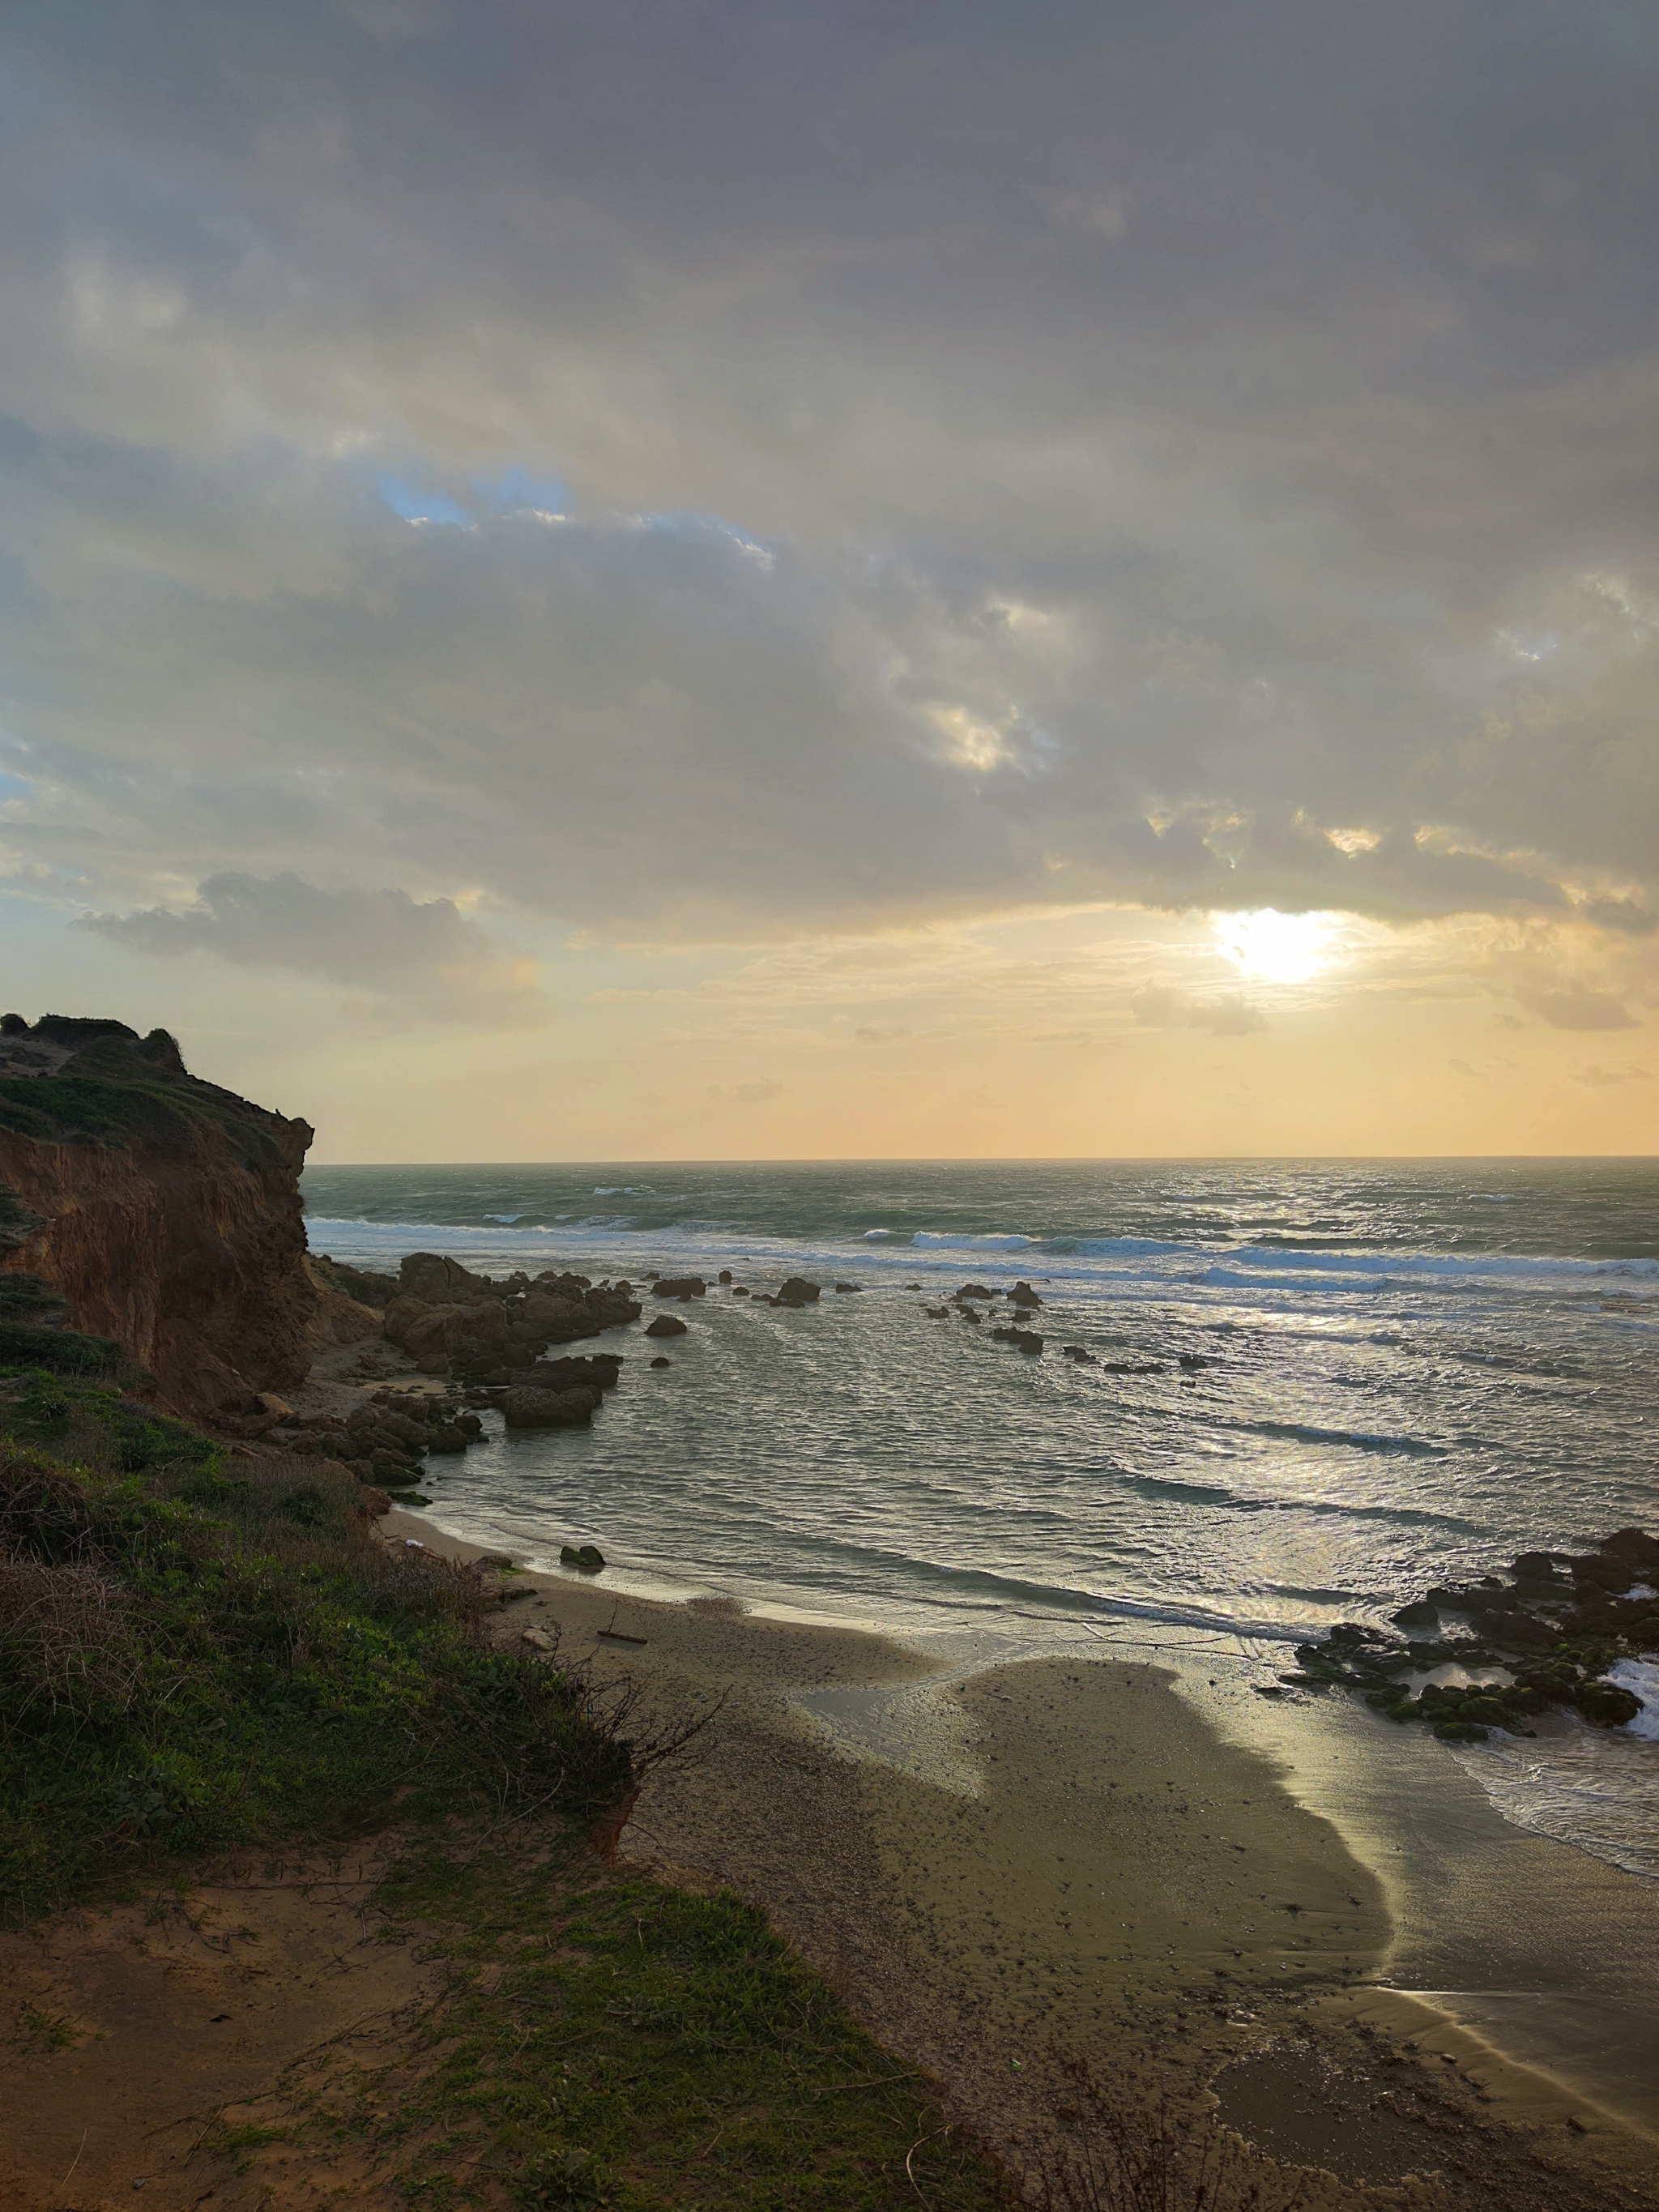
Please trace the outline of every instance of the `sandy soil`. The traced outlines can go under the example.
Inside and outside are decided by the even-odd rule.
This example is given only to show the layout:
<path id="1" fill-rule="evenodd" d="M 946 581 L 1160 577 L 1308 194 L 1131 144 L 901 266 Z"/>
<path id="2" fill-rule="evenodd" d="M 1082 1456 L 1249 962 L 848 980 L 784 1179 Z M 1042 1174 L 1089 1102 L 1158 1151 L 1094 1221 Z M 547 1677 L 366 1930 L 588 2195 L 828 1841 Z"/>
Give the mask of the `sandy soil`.
<path id="1" fill-rule="evenodd" d="M 257 2203 L 201 2145 L 218 2114 L 261 2095 L 286 2066 L 333 2039 L 386 2023 L 425 2002 L 426 1983 L 411 1942 L 386 1943 L 369 1901 L 380 1863 L 368 1855 L 344 1865 L 283 1865 L 262 1858 L 222 1869 L 217 1881 L 104 1911 L 67 1914 L 41 1931 L 0 1936 L 0 1978 L 8 2011 L 0 2039 L 0 2205 L 26 2212 L 102 2212 L 136 2202 L 171 2211 L 212 2200 L 216 2212 L 237 2212 Z"/>
<path id="2" fill-rule="evenodd" d="M 621 1841 L 623 1856 L 672 1877 L 726 1883 L 761 1906 L 830 1976 L 873 2033 L 942 2081 L 960 2110 L 1003 2144 L 1039 2135 L 1056 2096 L 1056 2059 L 1075 2054 L 1103 2076 L 1144 2079 L 1206 2100 L 1217 2083 L 1227 2123 L 1282 2157 L 1331 2171 L 1322 2203 L 1371 2202 L 1361 2182 L 1430 2202 L 1499 2207 L 1658 2203 L 1659 2146 L 1426 2005 L 1370 1985 L 1393 1934 L 1383 1893 L 1331 1825 L 1299 1804 L 1269 1761 L 1216 1735 L 1157 1668 L 1091 1657 L 1030 1659 L 939 1682 L 924 1657 L 878 1637 L 612 1595 L 574 1577 L 505 1577 L 515 1596 L 497 1618 L 503 1638 L 556 1627 L 567 1652 L 641 1686 L 646 1713 L 668 1719 L 726 1700 L 688 1758 L 651 1777 Z M 392 1515 L 386 1534 L 469 1553 L 412 1516 Z"/>

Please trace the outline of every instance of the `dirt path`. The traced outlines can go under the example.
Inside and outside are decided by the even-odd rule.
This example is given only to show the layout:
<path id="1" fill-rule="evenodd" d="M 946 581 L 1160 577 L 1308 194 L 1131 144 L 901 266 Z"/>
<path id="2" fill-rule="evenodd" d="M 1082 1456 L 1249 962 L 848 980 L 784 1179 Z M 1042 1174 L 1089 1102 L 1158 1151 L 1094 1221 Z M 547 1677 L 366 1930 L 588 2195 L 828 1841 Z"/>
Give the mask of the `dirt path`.
<path id="1" fill-rule="evenodd" d="M 32 1935 L 0 1937 L 0 2204 L 21 2212 L 100 2212 L 138 2202 L 168 2211 L 211 2202 L 216 2212 L 239 2212 L 260 2200 L 240 2186 L 208 2142 L 219 2112 L 264 2094 L 302 2052 L 424 2002 L 428 1989 L 412 1941 L 385 1942 L 368 1902 L 381 1863 L 368 1857 L 337 1867 L 279 1865 L 252 1857 L 185 1893 L 165 1890 L 143 1903 L 66 1915 Z"/>

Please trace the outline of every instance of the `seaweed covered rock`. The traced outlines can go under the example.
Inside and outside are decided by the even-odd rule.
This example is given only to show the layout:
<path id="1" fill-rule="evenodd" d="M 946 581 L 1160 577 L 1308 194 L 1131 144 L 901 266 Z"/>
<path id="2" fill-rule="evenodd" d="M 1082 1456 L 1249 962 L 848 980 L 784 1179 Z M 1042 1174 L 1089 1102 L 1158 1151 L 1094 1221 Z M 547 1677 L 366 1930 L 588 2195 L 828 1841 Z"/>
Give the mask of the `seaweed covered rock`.
<path id="1" fill-rule="evenodd" d="M 1438 1587 L 1394 1613 L 1395 1623 L 1407 1629 L 1462 1623 L 1457 1632 L 1407 1639 L 1357 1623 L 1338 1624 L 1320 1641 L 1295 1647 L 1301 1672 L 1281 1679 L 1297 1687 L 1349 1687 L 1392 1720 L 1425 1720 L 1443 1741 L 1480 1741 L 1494 1726 L 1525 1735 L 1527 1721 L 1554 1705 L 1574 1709 L 1588 1722 L 1607 1728 L 1627 1725 L 1644 1708 L 1636 1692 L 1605 1677 L 1620 1659 L 1659 1650 L 1659 1540 L 1639 1528 L 1617 1530 L 1587 1553 L 1525 1552 L 1512 1563 L 1509 1579 L 1489 1575 L 1462 1584 Z M 1414 1695 L 1407 1678 L 1454 1666 L 1464 1674 L 1501 1671 L 1511 1678 L 1427 1683 Z"/>

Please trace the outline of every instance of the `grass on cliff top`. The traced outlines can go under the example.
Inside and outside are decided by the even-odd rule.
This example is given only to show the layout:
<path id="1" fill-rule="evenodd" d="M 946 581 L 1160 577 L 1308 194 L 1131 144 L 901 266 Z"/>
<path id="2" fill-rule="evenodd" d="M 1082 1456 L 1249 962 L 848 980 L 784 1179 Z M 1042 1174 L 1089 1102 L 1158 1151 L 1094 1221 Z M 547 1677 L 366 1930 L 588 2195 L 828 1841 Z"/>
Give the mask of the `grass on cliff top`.
<path id="1" fill-rule="evenodd" d="M 115 1877 L 225 1845 L 282 1838 L 322 1844 L 372 1825 L 402 1796 L 412 1812 L 505 1811 L 539 1797 L 586 1813 L 616 1800 L 629 1775 L 629 1759 L 577 1676 L 493 1650 L 481 1638 L 477 1581 L 429 1553 L 381 1547 L 362 1515 L 356 1480 L 290 1462 L 228 1459 L 222 1447 L 106 1388 L 46 1372 L 0 1370 L 0 1911 L 15 1924 Z"/>
<path id="2" fill-rule="evenodd" d="M 487 1850 L 469 1861 L 439 1840 L 407 1856 L 375 1899 L 392 1941 L 417 1930 L 445 1988 L 437 2002 L 362 2058 L 337 2045 L 290 2073 L 276 2126 L 258 2128 L 244 2163 L 280 2191 L 284 2171 L 348 2149 L 389 2196 L 412 2207 L 514 2206 L 530 2212 L 657 2212 L 694 2205 L 737 2212 L 987 2212 L 1009 2201 L 989 2160 L 946 2121 L 925 2079 L 865 2037 L 820 1981 L 735 1897 L 694 1895 L 608 1873 L 565 1838 L 538 1855 Z"/>
<path id="3" fill-rule="evenodd" d="M 53 1075 L 0 1077 L 0 1127 L 40 1142 L 92 1141 L 121 1147 L 140 1138 L 171 1150 L 186 1149 L 200 1127 L 212 1126 L 228 1139 L 237 1157 L 255 1172 L 279 1165 L 280 1155 L 261 1111 L 228 1091 L 186 1075 L 168 1038 L 165 1052 L 154 1050 L 152 1041 L 101 1035 L 82 1045 Z"/>

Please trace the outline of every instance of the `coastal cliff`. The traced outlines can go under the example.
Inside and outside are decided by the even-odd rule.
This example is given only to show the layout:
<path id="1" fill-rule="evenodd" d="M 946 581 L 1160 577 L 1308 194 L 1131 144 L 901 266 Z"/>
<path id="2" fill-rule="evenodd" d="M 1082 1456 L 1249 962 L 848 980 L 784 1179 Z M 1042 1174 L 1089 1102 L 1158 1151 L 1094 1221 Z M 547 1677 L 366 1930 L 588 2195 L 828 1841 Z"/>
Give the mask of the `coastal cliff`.
<path id="1" fill-rule="evenodd" d="M 162 1398 L 181 1412 L 206 1415 L 245 1409 L 250 1391 L 291 1389 L 303 1380 L 331 1293 L 320 1292 L 307 1266 L 298 1180 L 313 1129 L 189 1074 L 174 1039 L 159 1029 L 143 1038 L 121 1022 L 45 1015 L 33 1025 L 11 1013 L 0 1018 L 0 1280 L 33 1279 L 57 1297 L 68 1326 L 114 1340 L 128 1358 L 149 1371 Z"/>

